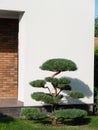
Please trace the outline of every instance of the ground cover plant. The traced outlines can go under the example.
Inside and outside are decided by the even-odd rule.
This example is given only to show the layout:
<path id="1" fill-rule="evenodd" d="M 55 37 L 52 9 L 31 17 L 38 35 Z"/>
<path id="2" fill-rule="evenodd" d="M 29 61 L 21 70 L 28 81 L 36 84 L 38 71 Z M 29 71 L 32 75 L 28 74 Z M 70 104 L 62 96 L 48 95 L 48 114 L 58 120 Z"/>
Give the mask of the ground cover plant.
<path id="1" fill-rule="evenodd" d="M 48 93 L 42 92 L 36 92 L 32 93 L 31 97 L 36 100 L 39 101 L 44 101 L 42 102 L 50 104 L 52 109 L 50 113 L 44 113 L 44 115 L 52 120 L 52 125 L 57 125 L 58 121 L 64 122 L 63 121 L 66 119 L 71 119 L 82 118 L 87 115 L 87 112 L 85 110 L 77 109 L 62 109 L 64 110 L 57 109 L 58 104 L 62 101 L 62 98 L 65 98 L 67 102 L 67 98 L 65 97 L 68 97 L 76 99 L 82 98 L 84 97 L 83 93 L 82 93 L 78 91 L 73 91 L 70 85 L 71 81 L 70 78 L 65 77 L 61 77 L 59 78 L 56 76 L 62 72 L 67 71 L 73 71 L 77 70 L 77 68 L 76 64 L 72 61 L 67 59 L 58 58 L 56 59 L 50 59 L 43 63 L 40 67 L 40 69 L 48 71 L 50 71 L 54 72 L 52 76 L 48 77 L 45 77 L 45 79 L 38 79 L 30 82 L 30 84 L 32 87 L 43 88 L 48 90 Z M 31 113 L 31 111 L 32 111 L 36 111 L 34 109 L 30 110 L 29 108 L 28 112 L 25 111 L 27 110 L 23 110 L 22 115 L 26 116 L 27 118 L 28 114 L 30 117 L 32 114 L 32 119 L 34 119 L 34 112 Z M 46 84 L 50 82 L 52 89 Z M 66 93 L 66 96 L 60 93 L 63 91 Z M 40 112 L 39 116 L 40 118 L 40 113 L 42 117 L 44 118 L 45 116 L 43 116 L 42 115 L 42 112 Z M 29 110 L 30 111 L 30 115 L 29 112 Z"/>

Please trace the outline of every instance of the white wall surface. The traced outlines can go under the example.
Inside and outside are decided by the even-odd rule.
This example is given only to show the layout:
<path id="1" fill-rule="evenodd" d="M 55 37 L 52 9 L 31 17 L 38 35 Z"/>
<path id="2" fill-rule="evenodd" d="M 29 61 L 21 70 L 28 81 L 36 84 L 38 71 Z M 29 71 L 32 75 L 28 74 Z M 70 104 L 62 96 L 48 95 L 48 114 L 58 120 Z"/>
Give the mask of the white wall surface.
<path id="1" fill-rule="evenodd" d="M 89 104 L 93 103 L 93 89 L 94 85 L 93 82 L 94 64 L 93 59 L 94 61 L 94 50 L 93 52 L 94 46 L 94 0 L 28 0 L 9 0 L 11 1 L 4 0 L 0 0 L 0 10 L 20 11 L 24 11 L 24 13 L 20 20 L 19 25 L 19 84 L 18 89 L 19 87 L 18 99 L 24 102 L 24 106 L 37 105 L 42 105 L 43 103 L 35 101 L 31 99 L 30 94 L 35 91 L 43 91 L 42 89 L 38 89 L 32 88 L 29 84 L 30 81 L 41 78 L 41 79 L 52 74 L 52 72 L 48 72 L 40 70 L 39 67 L 43 62 L 51 58 L 65 58 L 73 60 L 77 64 L 78 70 L 73 72 L 64 72 L 58 76 L 67 76 L 72 78 L 72 82 L 71 85 L 85 93 L 85 98 L 80 101 Z M 19 15 L 20 17 L 20 12 Z"/>

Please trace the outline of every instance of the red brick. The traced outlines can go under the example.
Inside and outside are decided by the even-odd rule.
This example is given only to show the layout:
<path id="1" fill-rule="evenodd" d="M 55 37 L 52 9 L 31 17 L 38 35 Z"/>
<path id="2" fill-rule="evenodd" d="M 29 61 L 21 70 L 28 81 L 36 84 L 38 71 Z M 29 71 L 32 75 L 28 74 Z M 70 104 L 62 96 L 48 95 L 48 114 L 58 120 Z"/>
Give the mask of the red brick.
<path id="1" fill-rule="evenodd" d="M 18 67 L 18 20 L 16 19 L 1 19 L 0 17 L 0 98 L 6 97 L 7 98 L 13 97 L 17 97 L 18 89 L 17 91 L 18 87 L 18 82 L 17 84 L 18 77 L 17 79 L 18 74 L 17 69 L 18 71 L 17 65 Z"/>

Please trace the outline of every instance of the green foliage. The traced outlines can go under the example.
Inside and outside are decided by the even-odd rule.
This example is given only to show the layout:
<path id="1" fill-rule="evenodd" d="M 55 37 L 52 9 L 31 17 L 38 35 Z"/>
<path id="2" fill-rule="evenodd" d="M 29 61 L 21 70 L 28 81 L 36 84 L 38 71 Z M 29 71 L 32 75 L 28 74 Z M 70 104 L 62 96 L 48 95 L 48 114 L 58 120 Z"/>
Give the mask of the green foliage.
<path id="1" fill-rule="evenodd" d="M 98 114 L 98 46 L 96 46 L 94 50 L 94 87 L 95 85 L 94 90 L 94 100 L 95 104 L 94 109 L 95 114 Z M 97 20 L 98 20 L 98 19 L 97 18 Z M 97 27 L 97 29 L 98 29 L 98 28 Z M 98 33 L 98 32 L 97 31 L 97 33 Z"/>
<path id="2" fill-rule="evenodd" d="M 58 84 L 57 89 L 58 87 L 61 91 L 64 90 L 71 90 L 71 86 L 69 85 L 62 84 Z"/>
<path id="3" fill-rule="evenodd" d="M 71 87 L 69 86 L 70 82 L 71 82 L 69 78 L 62 77 L 60 78 L 47 77 L 44 79 L 48 82 L 49 82 L 55 86 L 55 87 L 60 89 L 61 90 L 71 90 Z"/>
<path id="4" fill-rule="evenodd" d="M 44 87 L 46 83 L 45 80 L 36 80 L 31 82 L 30 81 L 30 85 L 34 87 Z"/>
<path id="5" fill-rule="evenodd" d="M 38 101 L 42 101 L 46 103 L 53 104 L 58 104 L 58 103 L 61 99 L 63 96 L 61 95 L 57 95 L 59 96 L 54 97 L 51 95 L 47 93 L 40 92 L 36 92 L 32 94 L 31 97 L 36 100 Z"/>
<path id="6" fill-rule="evenodd" d="M 98 104 L 98 90 L 95 86 L 94 90 L 95 98 L 95 102 L 97 102 Z"/>
<path id="7" fill-rule="evenodd" d="M 98 103 L 96 103 L 94 107 L 94 114 L 97 115 L 98 115 Z"/>
<path id="8" fill-rule="evenodd" d="M 21 111 L 21 115 L 25 117 L 27 119 L 31 119 L 29 120 L 34 119 L 42 119 L 47 117 L 46 114 L 47 113 L 41 112 L 39 108 L 23 108 Z"/>
<path id="9" fill-rule="evenodd" d="M 97 45 L 94 49 L 94 52 L 95 56 L 98 56 L 98 47 Z"/>
<path id="10" fill-rule="evenodd" d="M 55 110 L 53 113 L 53 115 L 57 117 L 58 118 L 71 119 L 79 118 L 82 117 L 87 116 L 87 112 L 85 110 L 77 109 L 64 109 L 66 110 L 62 109 L 64 110 Z"/>
<path id="11" fill-rule="evenodd" d="M 57 86 L 58 82 L 58 79 L 57 78 L 47 77 L 44 79 L 48 82 L 49 82 L 55 86 Z"/>
<path id="12" fill-rule="evenodd" d="M 94 86 L 96 86 L 98 90 L 98 46 L 96 46 L 94 52 Z"/>
<path id="13" fill-rule="evenodd" d="M 41 67 L 40 67 L 42 70 L 46 70 L 56 72 L 60 71 L 58 72 L 67 71 L 75 71 L 77 69 L 76 65 L 73 61 L 66 59 L 56 58 L 58 59 L 51 59 L 43 63 Z"/>
<path id="14" fill-rule="evenodd" d="M 75 118 L 82 117 L 87 114 L 86 113 L 86 112 L 82 110 L 78 109 L 59 110 L 56 110 L 57 106 L 61 101 L 61 100 L 64 96 L 65 95 L 60 95 L 60 92 L 63 90 L 69 91 L 66 93 L 66 95 L 76 99 L 79 98 L 83 98 L 84 96 L 81 92 L 75 91 L 73 91 L 69 92 L 71 90 L 71 86 L 70 85 L 71 81 L 70 78 L 63 77 L 59 78 L 55 78 L 60 72 L 67 71 L 75 71 L 77 68 L 76 64 L 72 61 L 67 59 L 58 58 L 56 59 L 51 59 L 43 63 L 41 67 L 39 67 L 43 70 L 47 70 L 55 72 L 51 77 L 47 77 L 43 80 L 36 80 L 31 82 L 30 85 L 34 87 L 43 87 L 44 89 L 48 88 L 47 89 L 49 93 L 39 92 L 35 92 L 30 96 L 37 101 L 43 101 L 45 103 L 51 104 L 52 108 L 52 113 L 48 115 L 52 120 L 52 124 L 55 125 L 56 125 L 57 121 L 58 118 L 71 119 Z M 47 84 L 45 83 L 49 82 L 52 84 Z M 52 89 L 50 88 L 51 86 L 52 85 Z M 46 84 L 47 86 L 45 86 Z M 51 85 L 49 86 L 47 85 Z"/>
<path id="15" fill-rule="evenodd" d="M 42 92 L 34 92 L 31 96 L 32 98 L 38 101 L 42 101 L 46 103 L 50 103 L 50 105 L 53 101 L 53 97 L 49 94 Z"/>
<path id="16" fill-rule="evenodd" d="M 61 100 L 63 97 L 63 95 L 58 95 L 55 97 L 53 97 L 53 104 L 58 105 Z"/>
<path id="17" fill-rule="evenodd" d="M 78 91 L 71 91 L 67 94 L 71 97 L 76 99 L 81 98 L 85 97 L 84 96 L 83 93 L 82 93 Z"/>
<path id="18" fill-rule="evenodd" d="M 69 85 L 71 81 L 70 80 L 70 79 L 65 77 L 61 77 L 60 79 L 59 77 L 57 88 L 59 88 L 61 90 L 71 90 L 71 89 L 70 85 Z"/>
<path id="19" fill-rule="evenodd" d="M 94 100 L 95 104 L 94 107 L 94 112 L 97 116 L 98 114 L 98 87 L 94 87 Z"/>
<path id="20" fill-rule="evenodd" d="M 95 37 L 98 37 L 98 18 L 96 18 L 95 21 Z"/>
<path id="21" fill-rule="evenodd" d="M 58 83 L 61 84 L 67 84 L 67 85 L 71 83 L 70 79 L 65 77 L 61 77 L 61 79 L 60 77 Z"/>

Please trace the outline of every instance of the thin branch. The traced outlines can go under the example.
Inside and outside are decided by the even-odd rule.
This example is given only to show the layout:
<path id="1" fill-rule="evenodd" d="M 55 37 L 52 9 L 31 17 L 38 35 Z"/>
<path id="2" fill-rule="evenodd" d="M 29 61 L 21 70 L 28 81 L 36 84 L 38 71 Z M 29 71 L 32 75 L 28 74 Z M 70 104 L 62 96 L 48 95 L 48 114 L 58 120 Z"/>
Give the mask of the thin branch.
<path id="1" fill-rule="evenodd" d="M 56 98 L 57 94 L 57 89 L 54 85 L 53 87 L 55 91 L 54 95 Z"/>
<path id="2" fill-rule="evenodd" d="M 53 78 L 61 72 L 62 71 L 59 71 L 55 73 L 51 76 Z"/>
<path id="3" fill-rule="evenodd" d="M 50 90 L 49 87 L 46 86 L 45 89 L 46 87 L 52 96 L 52 94 Z"/>
<path id="4" fill-rule="evenodd" d="M 53 95 L 54 97 L 57 96 L 57 89 L 54 84 L 52 84 L 55 92 Z M 53 78 L 61 72 L 62 71 L 59 71 L 55 73 L 51 76 Z"/>
<path id="5" fill-rule="evenodd" d="M 61 90 L 56 94 L 59 95 L 62 90 Z"/>

